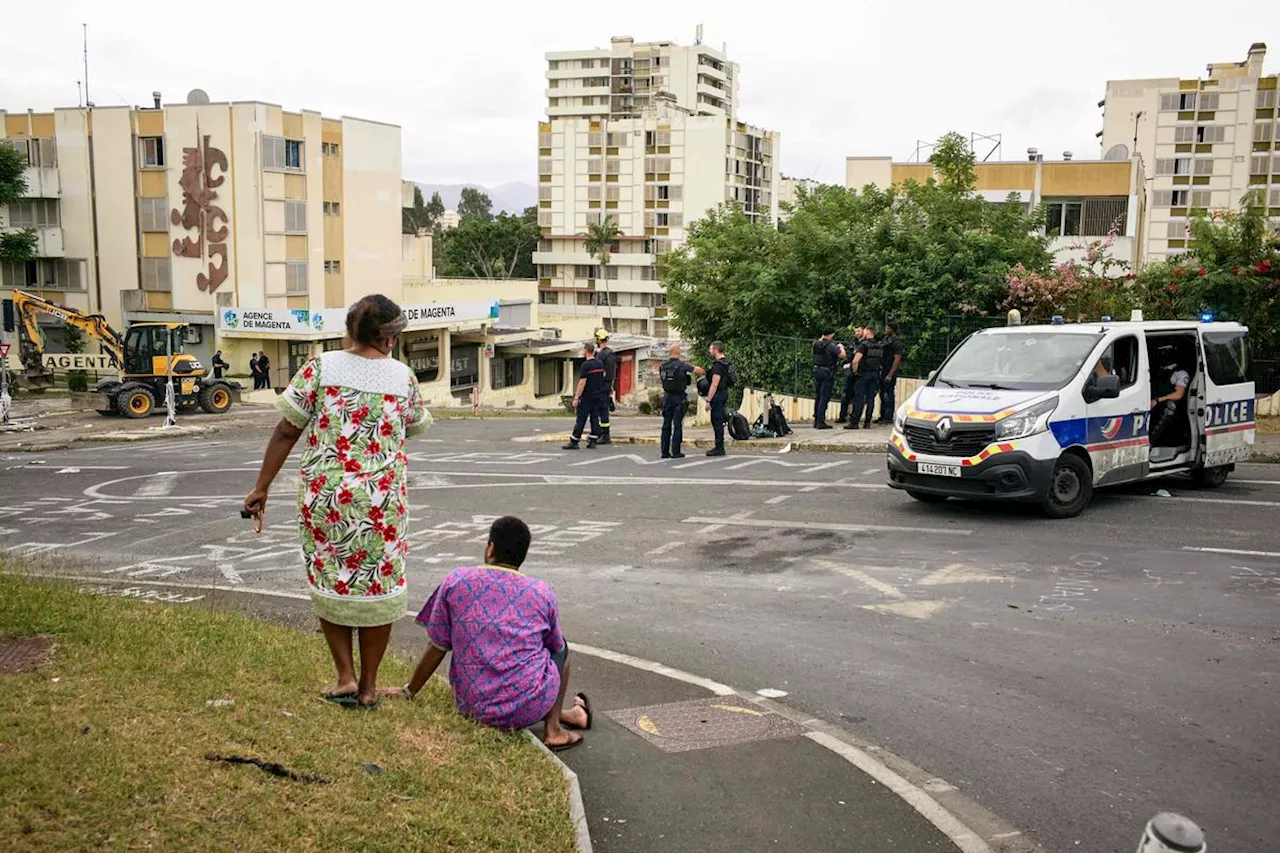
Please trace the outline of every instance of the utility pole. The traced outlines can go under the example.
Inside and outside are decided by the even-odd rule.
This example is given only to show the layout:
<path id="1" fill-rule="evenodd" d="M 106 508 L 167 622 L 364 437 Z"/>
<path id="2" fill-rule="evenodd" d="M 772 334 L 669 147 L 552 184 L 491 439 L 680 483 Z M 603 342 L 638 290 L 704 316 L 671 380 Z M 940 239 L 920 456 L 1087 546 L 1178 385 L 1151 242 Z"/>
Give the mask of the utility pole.
<path id="1" fill-rule="evenodd" d="M 1135 114 L 1134 121 L 1134 125 L 1133 148 L 1130 155 L 1132 156 L 1138 153 L 1138 129 L 1140 120 L 1145 116 L 1145 111 L 1139 111 Z"/>

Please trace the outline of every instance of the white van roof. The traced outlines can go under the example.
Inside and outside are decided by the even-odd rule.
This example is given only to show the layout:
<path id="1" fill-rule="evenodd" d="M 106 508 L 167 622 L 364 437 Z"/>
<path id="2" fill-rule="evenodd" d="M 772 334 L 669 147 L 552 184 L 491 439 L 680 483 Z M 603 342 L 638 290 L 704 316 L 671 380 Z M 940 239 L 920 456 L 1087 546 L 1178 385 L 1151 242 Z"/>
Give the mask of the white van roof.
<path id="1" fill-rule="evenodd" d="M 1247 328 L 1236 322 L 1200 322 L 1192 320 L 1142 321 L 1138 322 L 1126 321 L 1055 324 L 1034 324 L 1015 326 L 992 327 L 979 331 L 985 334 L 1000 334 L 1033 332 L 1075 334 L 1097 334 L 1116 328 L 1140 329 L 1149 332 L 1174 331 L 1190 331 L 1200 329 L 1207 331 L 1241 331 Z"/>

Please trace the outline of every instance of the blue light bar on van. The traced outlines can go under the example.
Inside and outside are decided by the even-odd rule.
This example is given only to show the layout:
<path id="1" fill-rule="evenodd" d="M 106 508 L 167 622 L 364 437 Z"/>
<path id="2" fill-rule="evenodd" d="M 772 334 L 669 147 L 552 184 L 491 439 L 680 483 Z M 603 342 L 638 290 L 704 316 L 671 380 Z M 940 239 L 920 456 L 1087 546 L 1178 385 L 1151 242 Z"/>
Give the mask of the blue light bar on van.
<path id="1" fill-rule="evenodd" d="M 1204 323 L 1210 323 L 1214 321 L 1214 315 L 1209 312 L 1205 312 L 1200 314 L 1200 321 Z"/>
<path id="2" fill-rule="evenodd" d="M 1051 319 L 1051 325 L 1063 325 L 1065 321 L 1062 315 L 1053 315 Z"/>
<path id="3" fill-rule="evenodd" d="M 1102 323 L 1108 323 L 1112 321 L 1112 317 L 1109 315 L 1104 315 L 1100 318 Z"/>

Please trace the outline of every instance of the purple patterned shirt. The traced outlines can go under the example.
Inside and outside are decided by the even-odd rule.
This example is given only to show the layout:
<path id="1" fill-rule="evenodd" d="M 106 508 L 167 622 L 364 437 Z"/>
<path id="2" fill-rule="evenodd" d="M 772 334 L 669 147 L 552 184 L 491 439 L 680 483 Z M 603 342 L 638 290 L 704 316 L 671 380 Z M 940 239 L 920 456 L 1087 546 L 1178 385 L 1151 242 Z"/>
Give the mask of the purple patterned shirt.
<path id="1" fill-rule="evenodd" d="M 563 649 L 565 644 L 558 622 L 558 602 L 548 584 L 508 569 L 486 566 L 455 568 L 435 590 L 415 620 L 426 628 L 432 645 L 451 652 L 450 679 L 459 712 L 491 727 L 509 730 L 527 728 L 546 716 L 554 705 L 560 689 L 560 676 L 550 655 Z"/>

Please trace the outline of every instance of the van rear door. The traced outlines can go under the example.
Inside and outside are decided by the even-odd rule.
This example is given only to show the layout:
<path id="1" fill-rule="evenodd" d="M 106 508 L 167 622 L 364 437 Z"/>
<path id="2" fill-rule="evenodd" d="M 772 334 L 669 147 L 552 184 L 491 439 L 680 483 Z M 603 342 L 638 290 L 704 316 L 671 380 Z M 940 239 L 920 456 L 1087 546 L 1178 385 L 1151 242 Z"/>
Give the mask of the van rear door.
<path id="1" fill-rule="evenodd" d="M 1200 330 L 1201 361 L 1205 392 L 1204 409 L 1197 413 L 1203 448 L 1202 465 L 1209 468 L 1245 461 L 1251 456 L 1255 435 L 1255 388 L 1252 378 L 1252 354 L 1247 328 L 1227 326 L 1206 326 Z"/>

